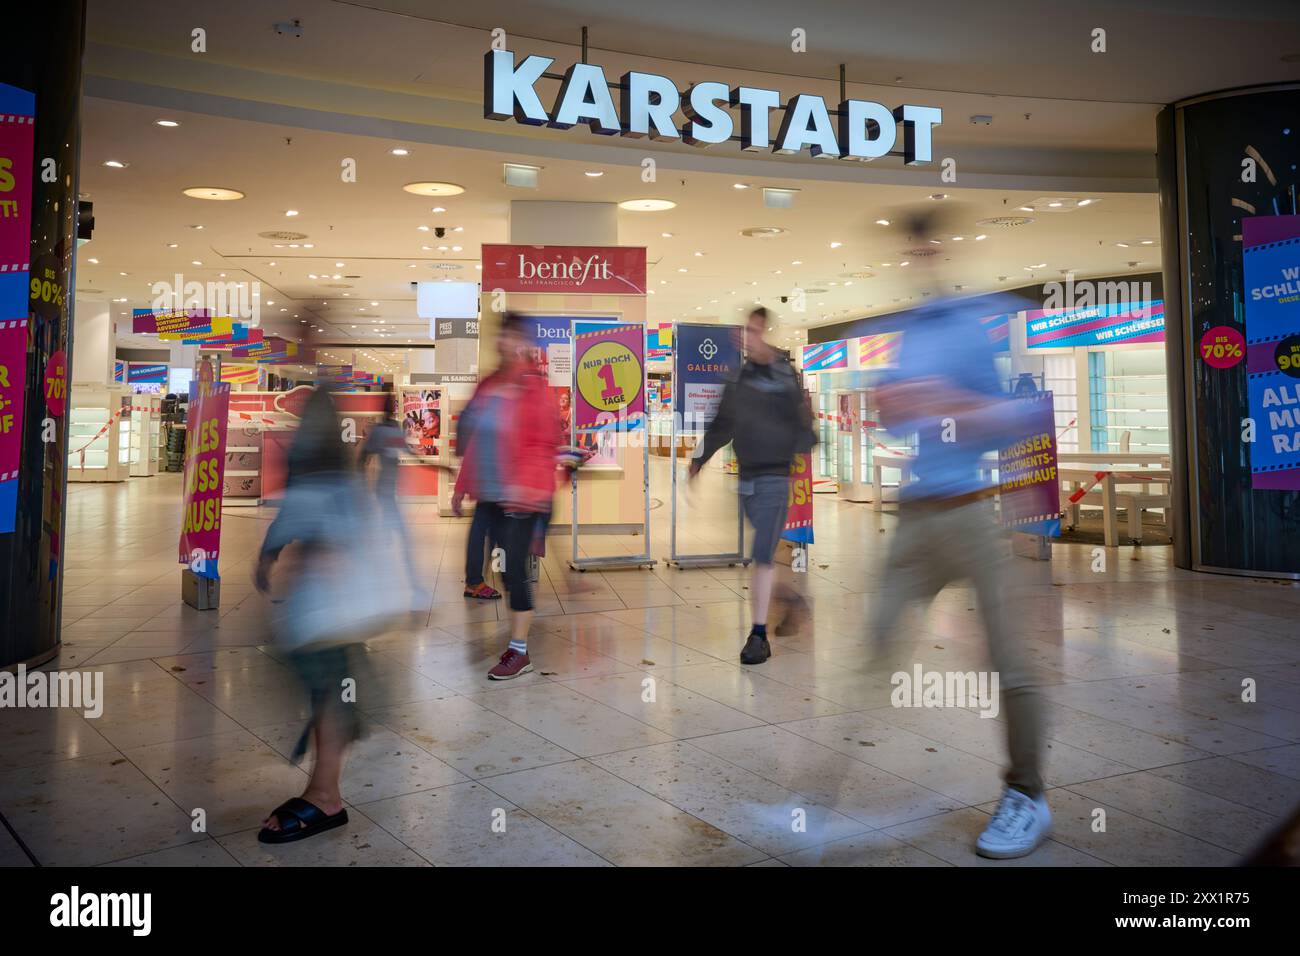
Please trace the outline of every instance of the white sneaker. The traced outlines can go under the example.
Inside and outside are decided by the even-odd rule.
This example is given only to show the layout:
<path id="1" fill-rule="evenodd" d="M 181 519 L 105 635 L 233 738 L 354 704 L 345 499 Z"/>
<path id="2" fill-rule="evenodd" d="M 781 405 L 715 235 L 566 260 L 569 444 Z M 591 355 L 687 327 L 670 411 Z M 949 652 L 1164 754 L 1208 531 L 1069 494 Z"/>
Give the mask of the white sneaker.
<path id="1" fill-rule="evenodd" d="M 1007 787 L 987 827 L 977 840 L 976 851 L 980 856 L 996 859 L 1018 858 L 1030 854 L 1045 838 L 1051 826 L 1051 815 L 1044 795 L 1034 798 L 1012 787 Z"/>

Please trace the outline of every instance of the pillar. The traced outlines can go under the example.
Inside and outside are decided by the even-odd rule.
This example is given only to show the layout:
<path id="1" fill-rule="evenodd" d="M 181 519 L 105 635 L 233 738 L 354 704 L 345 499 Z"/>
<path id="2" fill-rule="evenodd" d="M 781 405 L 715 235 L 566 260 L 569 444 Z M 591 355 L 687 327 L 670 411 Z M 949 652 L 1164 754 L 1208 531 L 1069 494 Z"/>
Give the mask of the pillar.
<path id="1" fill-rule="evenodd" d="M 7 34 L 22 41 L 11 43 L 0 61 L 0 91 L 13 103 L 34 97 L 31 151 L 10 149 L 11 138 L 2 141 L 18 176 L 4 198 L 25 207 L 29 224 L 26 263 L 32 276 L 49 280 L 52 296 L 27 303 L 27 312 L 3 318 L 27 317 L 21 428 L 12 531 L 0 532 L 0 667 L 45 662 L 58 653 L 63 570 L 62 538 L 65 522 L 68 434 L 66 410 L 56 418 L 45 404 L 44 374 L 53 354 L 61 351 L 70 359 L 74 352 L 73 300 L 79 177 L 81 81 L 85 10 L 84 0 L 51 0 L 43 4 L 18 4 L 9 11 Z M 66 380 L 74 380 L 78 369 L 69 367 Z"/>

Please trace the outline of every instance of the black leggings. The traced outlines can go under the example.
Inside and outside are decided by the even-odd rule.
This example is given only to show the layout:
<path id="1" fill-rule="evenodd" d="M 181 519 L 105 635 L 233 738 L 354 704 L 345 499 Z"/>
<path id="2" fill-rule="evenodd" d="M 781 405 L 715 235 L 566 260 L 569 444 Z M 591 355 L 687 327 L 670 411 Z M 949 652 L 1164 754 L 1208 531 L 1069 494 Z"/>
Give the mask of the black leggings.
<path id="1" fill-rule="evenodd" d="M 480 503 L 478 507 L 491 509 L 490 527 L 499 535 L 499 544 L 504 548 L 506 560 L 505 585 L 509 595 L 509 605 L 512 611 L 530 611 L 534 608 L 528 569 L 533 537 L 540 517 L 537 513 L 525 512 L 506 512 L 499 505 L 492 503 Z"/>

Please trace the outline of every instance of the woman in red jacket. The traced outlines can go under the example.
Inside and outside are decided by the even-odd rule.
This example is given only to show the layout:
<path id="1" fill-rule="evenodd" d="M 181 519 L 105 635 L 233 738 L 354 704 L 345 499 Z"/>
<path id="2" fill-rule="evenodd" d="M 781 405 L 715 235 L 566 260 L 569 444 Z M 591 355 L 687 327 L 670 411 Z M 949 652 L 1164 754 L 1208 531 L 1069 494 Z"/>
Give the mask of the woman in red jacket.
<path id="1" fill-rule="evenodd" d="M 492 516 L 506 554 L 505 577 L 511 611 L 511 640 L 499 663 L 488 672 L 489 679 L 508 680 L 533 670 L 527 651 L 527 637 L 534 607 L 527 567 L 534 533 L 548 521 L 557 480 L 557 457 L 563 441 L 559 411 L 531 355 L 532 343 L 518 313 L 505 313 L 497 338 L 498 368 L 482 381 L 459 419 L 457 443 L 463 457 L 452 500 L 453 512 L 460 516 L 465 495 L 493 508 Z"/>

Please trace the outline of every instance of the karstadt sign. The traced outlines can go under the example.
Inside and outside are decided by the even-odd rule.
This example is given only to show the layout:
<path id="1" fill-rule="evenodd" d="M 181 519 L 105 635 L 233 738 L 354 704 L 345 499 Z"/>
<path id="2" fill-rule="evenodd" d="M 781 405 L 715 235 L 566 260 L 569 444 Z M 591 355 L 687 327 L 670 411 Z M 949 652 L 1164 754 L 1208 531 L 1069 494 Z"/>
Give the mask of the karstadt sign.
<path id="1" fill-rule="evenodd" d="M 743 150 L 796 154 L 807 148 L 812 157 L 869 160 L 889 154 L 895 146 L 901 124 L 904 164 L 911 165 L 933 161 L 933 129 L 942 123 L 942 110 L 936 107 L 905 104 L 892 110 L 874 101 L 848 99 L 839 104 L 837 124 L 821 95 L 796 94 L 787 102 L 776 138 L 770 137 L 770 113 L 782 110 L 779 90 L 743 86 L 732 88 L 723 82 L 703 81 L 681 93 L 670 78 L 653 73 L 627 72 L 620 77 L 621 100 L 617 109 L 602 67 L 578 62 L 565 71 L 557 97 L 548 111 L 534 88 L 555 60 L 531 54 L 516 65 L 514 52 L 490 49 L 485 56 L 484 118 L 563 129 L 586 123 L 595 134 L 681 142 L 704 147 L 737 138 Z M 738 108 L 739 122 L 728 109 Z M 679 110 L 686 120 L 678 124 Z"/>

